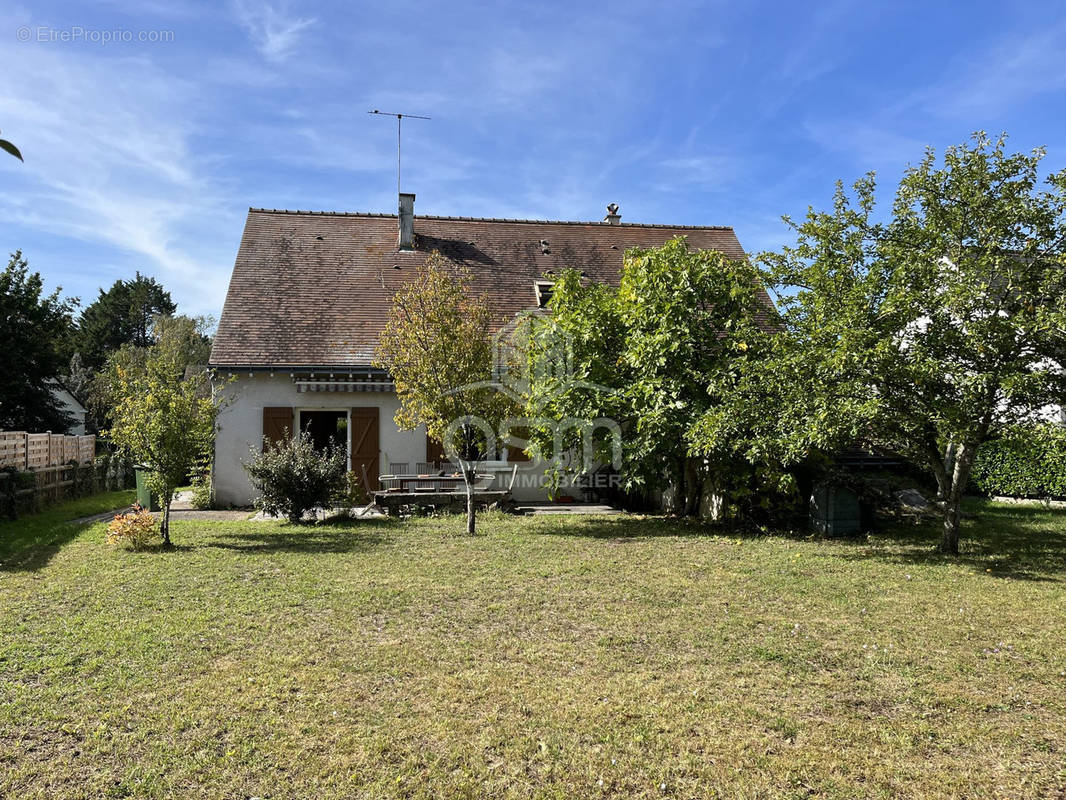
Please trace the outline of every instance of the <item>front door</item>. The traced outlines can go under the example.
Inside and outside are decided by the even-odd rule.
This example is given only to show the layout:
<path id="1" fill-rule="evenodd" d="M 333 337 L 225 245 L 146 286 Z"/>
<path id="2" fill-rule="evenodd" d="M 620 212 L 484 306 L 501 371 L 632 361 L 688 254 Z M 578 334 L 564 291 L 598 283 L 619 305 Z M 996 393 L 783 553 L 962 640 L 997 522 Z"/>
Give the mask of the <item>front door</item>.
<path id="1" fill-rule="evenodd" d="M 347 441 L 347 413 L 342 410 L 300 410 L 300 423 L 301 431 L 309 437 L 315 450 L 322 451 L 336 447 L 344 449 Z"/>
<path id="2" fill-rule="evenodd" d="M 380 467 L 379 407 L 356 407 L 351 409 L 349 432 L 350 436 L 350 457 L 351 469 L 358 476 L 362 476 L 364 467 L 371 492 L 380 489 L 379 477 Z"/>

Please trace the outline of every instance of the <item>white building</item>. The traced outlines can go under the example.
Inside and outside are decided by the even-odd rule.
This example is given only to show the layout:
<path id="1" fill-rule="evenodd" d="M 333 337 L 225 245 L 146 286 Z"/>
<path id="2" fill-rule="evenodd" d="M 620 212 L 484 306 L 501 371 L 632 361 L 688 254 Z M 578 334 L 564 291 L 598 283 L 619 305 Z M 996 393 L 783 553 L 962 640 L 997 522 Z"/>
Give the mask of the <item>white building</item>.
<path id="1" fill-rule="evenodd" d="M 224 505 L 249 505 L 254 495 L 242 464 L 268 442 L 306 429 L 319 441 L 336 434 L 347 443 L 351 468 L 359 474 L 364 468 L 374 489 L 380 473 L 418 469 L 441 460 L 440 448 L 420 430 L 400 431 L 393 420 L 400 403 L 388 376 L 369 366 L 395 293 L 434 250 L 471 270 L 473 290 L 486 296 L 501 328 L 517 315 L 546 302 L 552 272 L 576 268 L 590 280 L 616 284 L 627 248 L 658 246 L 682 234 L 694 248 L 718 250 L 735 259 L 745 256 L 732 228 L 623 224 L 614 205 L 603 222 L 566 222 L 413 216 L 414 194 L 401 194 L 399 215 L 250 209 L 209 363 L 222 376 L 231 376 L 232 401 L 220 416 L 213 473 L 217 500 Z M 522 452 L 501 453 L 484 468 L 510 476 L 514 463 L 521 465 L 513 490 L 518 499 L 546 498 L 542 469 L 531 466 Z"/>

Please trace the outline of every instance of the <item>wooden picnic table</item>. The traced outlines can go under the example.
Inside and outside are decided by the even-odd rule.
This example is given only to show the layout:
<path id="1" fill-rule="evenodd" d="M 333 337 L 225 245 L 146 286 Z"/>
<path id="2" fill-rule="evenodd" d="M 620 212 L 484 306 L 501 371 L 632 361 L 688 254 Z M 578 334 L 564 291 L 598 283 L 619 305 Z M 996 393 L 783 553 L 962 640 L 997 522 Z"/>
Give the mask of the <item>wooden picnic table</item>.
<path id="1" fill-rule="evenodd" d="M 393 483 L 397 484 L 396 490 L 401 491 L 405 488 L 410 489 L 413 484 L 432 484 L 432 487 L 421 487 L 428 489 L 444 488 L 446 486 L 454 486 L 465 483 L 462 474 L 448 474 L 444 475 L 434 474 L 387 474 L 379 476 L 379 480 L 383 485 Z M 482 480 L 494 477 L 490 474 L 475 474 L 474 481 Z"/>

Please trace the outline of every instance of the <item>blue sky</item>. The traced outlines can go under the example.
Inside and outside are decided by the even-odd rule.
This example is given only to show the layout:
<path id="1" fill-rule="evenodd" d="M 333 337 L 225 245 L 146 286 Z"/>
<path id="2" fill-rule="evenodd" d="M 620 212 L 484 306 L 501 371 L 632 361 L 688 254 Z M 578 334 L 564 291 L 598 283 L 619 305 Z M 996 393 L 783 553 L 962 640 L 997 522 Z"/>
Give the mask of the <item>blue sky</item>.
<path id="1" fill-rule="evenodd" d="M 404 190 L 417 192 L 416 214 L 599 220 L 607 202 L 618 202 L 624 221 L 732 225 L 748 252 L 780 246 L 789 236 L 779 217 L 828 203 L 835 181 L 877 170 L 886 199 L 905 164 L 919 160 L 924 147 L 963 142 L 972 130 L 1008 131 L 1017 150 L 1047 145 L 1050 167 L 1066 166 L 1066 4 L 1004 3 L 452 3 L 404 2 L 303 5 L 268 2 L 205 3 L 150 0 L 98 4 L 34 2 L 0 10 L 0 131 L 22 148 L 27 163 L 0 158 L 2 233 L 5 251 L 20 249 L 51 285 L 90 301 L 98 289 L 139 270 L 163 281 L 185 313 L 219 314 L 248 206 L 395 212 L 395 125 L 365 113 L 371 108 L 427 115 L 434 119 L 404 124 Z M 135 41 L 102 41 L 122 30 Z"/>

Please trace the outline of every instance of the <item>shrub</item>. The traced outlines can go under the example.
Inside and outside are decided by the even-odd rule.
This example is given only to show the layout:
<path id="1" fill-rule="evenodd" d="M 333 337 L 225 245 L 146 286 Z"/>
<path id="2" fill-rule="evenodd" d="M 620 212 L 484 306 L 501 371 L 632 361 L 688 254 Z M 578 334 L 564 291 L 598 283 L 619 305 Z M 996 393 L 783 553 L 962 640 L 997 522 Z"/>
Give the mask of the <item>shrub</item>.
<path id="1" fill-rule="evenodd" d="M 316 450 L 309 435 L 302 433 L 293 439 L 279 443 L 259 454 L 253 452 L 253 459 L 244 465 L 254 487 L 260 494 L 255 503 L 257 508 L 270 515 L 284 515 L 292 523 L 299 523 L 306 511 L 328 505 L 345 490 L 346 454 L 343 448 L 332 447 L 323 451 Z"/>
<path id="2" fill-rule="evenodd" d="M 362 475 L 353 470 L 346 473 L 345 481 L 345 485 L 342 495 L 339 499 L 342 504 L 350 507 L 366 505 L 369 501 L 369 495 L 363 483 Z"/>
<path id="3" fill-rule="evenodd" d="M 125 547 L 130 550 L 142 550 L 161 543 L 161 538 L 156 520 L 150 513 L 136 504 L 132 510 L 115 518 L 108 526 L 107 533 L 107 542 L 112 545 Z"/>
<path id="4" fill-rule="evenodd" d="M 202 510 L 208 510 L 214 507 L 214 495 L 211 476 L 211 468 L 209 464 L 194 476 L 191 483 L 192 492 L 191 503 L 194 508 Z"/>
<path id="5" fill-rule="evenodd" d="M 972 474 L 973 484 L 982 492 L 991 495 L 1044 498 L 1066 497 L 1066 429 L 1056 423 L 1015 427 L 1000 438 L 986 442 L 979 448 Z"/>

